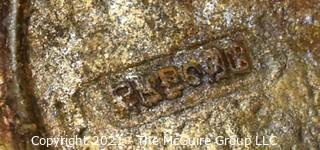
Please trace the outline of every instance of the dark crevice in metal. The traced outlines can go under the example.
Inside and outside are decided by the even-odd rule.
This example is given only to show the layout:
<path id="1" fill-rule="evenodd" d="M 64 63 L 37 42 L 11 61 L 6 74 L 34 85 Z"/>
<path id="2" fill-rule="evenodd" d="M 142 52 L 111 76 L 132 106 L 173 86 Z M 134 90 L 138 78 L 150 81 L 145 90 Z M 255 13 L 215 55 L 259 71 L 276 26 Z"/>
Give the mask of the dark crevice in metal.
<path id="1" fill-rule="evenodd" d="M 10 106 L 10 102 L 7 99 L 7 84 L 9 72 L 9 50 L 7 44 L 8 31 L 7 28 L 7 20 L 9 13 L 9 2 L 8 0 L 4 0 L 0 2 L 0 149 L 5 148 L 9 149 L 14 147 L 14 145 L 12 137 L 12 122 L 7 120 L 12 120 L 13 116 L 12 111 L 12 106 Z"/>
<path id="2" fill-rule="evenodd" d="M 15 118 L 14 139 L 16 143 L 16 149 L 48 149 L 43 147 L 37 147 L 31 144 L 31 138 L 36 135 L 41 137 L 41 133 L 45 133 L 40 112 L 34 94 L 33 86 L 33 82 L 31 72 L 29 68 L 28 55 L 28 42 L 26 37 L 27 31 L 29 12 L 29 1 L 17 0 L 10 0 L 10 11 L 8 31 L 9 36 L 8 39 L 8 45 L 10 53 L 10 66 L 12 77 L 11 76 L 10 89 L 11 94 L 9 98 L 15 105 L 15 109 L 16 113 Z"/>

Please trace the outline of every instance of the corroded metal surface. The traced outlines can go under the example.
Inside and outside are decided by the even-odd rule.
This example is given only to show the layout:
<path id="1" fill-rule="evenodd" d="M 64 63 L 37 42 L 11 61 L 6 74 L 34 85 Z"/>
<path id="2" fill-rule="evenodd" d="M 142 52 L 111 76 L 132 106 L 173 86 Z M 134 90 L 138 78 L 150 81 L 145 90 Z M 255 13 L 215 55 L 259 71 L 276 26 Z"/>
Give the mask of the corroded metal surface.
<path id="1" fill-rule="evenodd" d="M 8 35 L 7 29 L 5 25 L 6 22 L 5 19 L 8 15 L 9 11 L 9 5 L 8 1 L 2 1 L 4 2 L 0 2 L 0 149 L 7 149 L 9 150 L 13 148 L 12 141 L 13 141 L 13 137 L 11 129 L 12 128 L 13 120 L 13 113 L 10 106 L 8 104 L 6 100 L 7 93 L 8 89 L 7 90 L 8 74 L 8 64 L 9 62 L 8 57 L 9 53 L 8 52 L 8 48 L 6 44 L 7 35 Z"/>
<path id="2" fill-rule="evenodd" d="M 177 54 L 159 58 L 128 69 L 124 71 L 108 73 L 104 76 L 97 79 L 82 86 L 81 90 L 74 95 L 75 102 L 81 105 L 81 109 L 87 118 L 93 118 L 98 117 L 105 121 L 120 127 L 130 127 L 144 124 L 153 121 L 158 118 L 174 114 L 176 112 L 193 107 L 210 99 L 225 96 L 233 91 L 239 90 L 239 86 L 251 86 L 252 79 L 243 77 L 239 77 L 251 72 L 250 68 L 251 62 L 248 50 L 239 44 L 235 44 L 232 40 L 223 44 L 217 44 L 223 40 L 218 40 L 214 41 L 210 41 L 209 44 L 180 51 Z M 194 72 L 186 72 L 182 70 L 187 65 L 192 64 L 198 67 L 198 74 Z M 188 80 L 188 76 L 193 76 L 199 83 L 194 83 Z M 208 91 L 207 95 L 198 95 L 199 91 Z M 89 111 L 91 107 L 101 109 L 96 112 Z M 220 45 L 226 49 L 215 48 Z M 252 73 L 257 76 L 260 73 Z"/>
<path id="3" fill-rule="evenodd" d="M 41 121 L 37 121 L 38 117 L 35 113 L 37 109 L 36 101 L 32 99 L 32 88 L 30 80 L 29 82 L 31 76 L 27 61 L 28 61 L 26 48 L 28 44 L 26 41 L 26 34 L 27 16 L 22 14 L 28 14 L 27 11 L 28 6 L 26 1 L 14 0 L 10 1 L 5 0 L 0 2 L 0 149 L 8 150 L 15 149 L 38 149 L 38 147 L 34 146 L 29 142 L 29 138 L 35 135 L 39 135 Z"/>
<path id="4" fill-rule="evenodd" d="M 85 0 L 81 1 L 61 0 L 32 0 L 22 7 L 23 17 L 29 23 L 22 26 L 24 34 L 22 40 L 25 47 L 20 48 L 25 59 L 20 61 L 27 76 L 21 85 L 31 91 L 26 102 L 36 101 L 35 105 L 40 109 L 37 113 L 44 128 L 43 134 L 52 137 L 72 136 L 77 135 L 81 137 L 119 135 L 122 144 L 108 147 L 112 149 L 167 148 L 218 149 L 240 149 L 244 146 L 231 144 L 221 145 L 176 146 L 170 145 L 139 145 L 137 135 L 146 135 L 160 138 L 164 136 L 191 137 L 204 137 L 213 138 L 218 136 L 253 137 L 257 135 L 276 136 L 277 145 L 262 147 L 250 144 L 249 149 L 265 148 L 276 149 L 320 149 L 320 135 L 320 3 L 316 0 L 304 1 L 300 0 L 266 1 L 244 0 L 239 1 L 207 0 L 192 1 L 130 0 Z M 98 147 L 96 144 L 87 147 Z"/>

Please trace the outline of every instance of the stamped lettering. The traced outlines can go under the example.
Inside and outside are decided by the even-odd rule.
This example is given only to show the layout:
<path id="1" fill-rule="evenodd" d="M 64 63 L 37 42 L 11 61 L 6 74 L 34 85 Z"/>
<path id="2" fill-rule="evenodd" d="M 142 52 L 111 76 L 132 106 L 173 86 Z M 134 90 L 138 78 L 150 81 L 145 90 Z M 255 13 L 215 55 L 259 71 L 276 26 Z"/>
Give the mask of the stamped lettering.
<path id="1" fill-rule="evenodd" d="M 251 71 L 251 63 L 249 51 L 241 44 L 234 43 L 218 49 L 212 45 L 202 47 L 192 50 L 182 51 L 176 54 L 154 60 L 147 64 L 129 68 L 128 70 L 115 73 L 110 73 L 99 79 L 99 82 L 91 83 L 87 88 L 80 91 L 78 97 L 83 104 L 82 106 L 85 111 L 87 107 L 100 109 L 96 112 L 84 112 L 88 116 L 93 115 L 102 117 L 105 121 L 116 123 L 115 126 L 126 127 L 132 127 L 136 125 L 142 124 L 164 115 L 173 113 L 180 110 L 190 107 L 209 99 L 205 97 L 208 96 L 211 98 L 215 95 L 230 92 L 237 89 L 237 86 L 220 90 L 221 84 L 225 85 L 230 81 L 236 81 L 237 77 L 247 74 Z M 201 94 L 202 90 L 205 90 L 210 87 L 211 96 L 205 94 Z M 195 99 L 191 101 L 187 101 L 190 94 Z M 222 92 L 211 93 L 215 91 L 220 91 Z M 236 83 L 240 86 L 242 84 Z"/>
<path id="2" fill-rule="evenodd" d="M 128 82 L 119 82 L 117 86 L 111 87 L 113 97 L 119 105 L 124 107 L 129 110 L 137 105 L 141 105 L 151 107 L 163 100 L 173 100 L 182 96 L 185 86 L 190 86 L 195 87 L 203 83 L 206 77 L 208 84 L 214 84 L 224 79 L 228 78 L 229 74 L 232 73 L 236 74 L 243 73 L 250 71 L 248 54 L 243 47 L 233 45 L 229 50 L 219 50 L 214 48 L 202 51 L 199 56 L 202 59 L 197 62 L 196 60 L 185 60 L 186 62 L 180 66 L 166 66 L 162 67 L 154 73 L 150 74 L 147 80 L 145 82 L 145 77 L 140 76 L 130 77 Z M 135 92 L 136 90 L 139 96 L 136 96 Z"/>

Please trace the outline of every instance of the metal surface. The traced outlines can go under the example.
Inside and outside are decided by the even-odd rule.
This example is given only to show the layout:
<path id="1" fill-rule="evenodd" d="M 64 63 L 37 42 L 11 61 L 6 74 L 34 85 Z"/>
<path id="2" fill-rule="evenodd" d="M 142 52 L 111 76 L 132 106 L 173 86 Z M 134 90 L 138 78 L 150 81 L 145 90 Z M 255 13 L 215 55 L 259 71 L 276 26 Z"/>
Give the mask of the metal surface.
<path id="1" fill-rule="evenodd" d="M 31 149 L 48 147 L 33 147 L 29 140 L 35 135 L 45 137 L 117 137 L 117 145 L 110 146 L 93 144 L 72 146 L 60 145 L 50 147 L 54 149 L 80 149 L 84 148 L 133 149 L 244 149 L 243 145 L 235 145 L 231 143 L 187 146 L 170 144 L 163 144 L 163 137 L 207 138 L 226 137 L 250 138 L 261 135 L 268 137 L 275 136 L 277 145 L 265 146 L 249 145 L 248 149 L 320 149 L 320 135 L 320 4 L 317 0 L 263 1 L 242 0 L 238 1 L 208 0 L 193 1 L 129 0 L 85 0 L 81 1 L 57 0 L 37 0 L 23 1 L 13 0 L 0 9 L 8 7 L 10 14 L 6 19 L 0 19 L 7 31 L 1 29 L 0 36 L 1 60 L 0 77 L 0 105 L 1 115 L 11 119 L 11 125 L 5 125 L 6 133 L 13 133 L 13 139 L 17 144 L 16 149 Z M 160 139 L 162 144 L 139 144 L 139 134 Z M 188 68 L 193 68 L 189 73 Z"/>

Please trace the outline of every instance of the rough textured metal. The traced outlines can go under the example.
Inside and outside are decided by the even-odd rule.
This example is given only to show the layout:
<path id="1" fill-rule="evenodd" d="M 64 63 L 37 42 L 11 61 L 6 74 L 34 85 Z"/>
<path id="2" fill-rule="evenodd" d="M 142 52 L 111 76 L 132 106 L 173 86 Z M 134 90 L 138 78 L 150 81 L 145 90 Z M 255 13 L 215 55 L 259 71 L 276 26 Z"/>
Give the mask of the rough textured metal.
<path id="1" fill-rule="evenodd" d="M 9 55 L 8 50 L 6 43 L 8 33 L 7 30 L 5 23 L 6 23 L 5 18 L 8 17 L 9 9 L 9 5 L 8 1 L 2 1 L 4 2 L 0 2 L 0 149 L 7 149 L 9 150 L 13 148 L 12 142 L 13 140 L 13 136 L 11 130 L 11 125 L 13 122 L 13 113 L 11 109 L 6 101 L 6 97 L 8 90 L 7 85 L 8 79 L 7 79 L 9 75 L 8 72 L 8 62 L 9 64 L 8 55 Z"/>
<path id="2" fill-rule="evenodd" d="M 275 0 L 269 1 L 247 0 L 236 1 L 212 0 L 187 1 L 133 0 L 84 0 L 80 1 L 64 0 L 31 0 L 26 9 L 28 24 L 25 28 L 28 47 L 26 51 L 29 62 L 23 62 L 28 65 L 31 72 L 32 84 L 33 98 L 37 101 L 46 135 L 56 137 L 76 135 L 85 136 L 121 135 L 122 145 L 108 147 L 112 149 L 163 148 L 179 148 L 172 145 L 139 145 L 137 135 L 155 136 L 161 139 L 163 135 L 182 137 L 206 137 L 213 138 L 218 136 L 253 137 L 257 135 L 276 136 L 278 145 L 262 148 L 279 149 L 320 149 L 320 135 L 320 3 L 316 0 Z M 207 70 L 200 83 L 194 82 L 195 87 L 184 83 L 184 66 L 192 64 L 199 64 L 199 70 Z M 208 60 L 208 50 L 213 53 L 215 49 L 224 54 L 223 68 L 215 65 L 211 69 L 202 64 Z M 215 145 L 180 147 L 195 149 L 240 149 L 244 147 L 229 144 L 222 146 Z M 249 54 L 245 56 L 239 56 L 231 50 L 240 51 L 242 47 Z M 159 92 L 159 97 L 154 97 L 147 103 L 142 99 Z M 217 78 L 222 69 L 226 68 L 226 78 Z M 250 145 L 250 149 L 261 148 L 256 145 Z M 152 92 L 142 89 L 157 89 Z M 210 79 L 209 69 L 214 77 Z M 165 71 L 172 72 L 166 77 Z M 178 73 L 182 78 L 175 78 Z M 93 148 L 98 146 L 88 145 Z M 175 69 L 165 67 L 177 67 Z"/>

